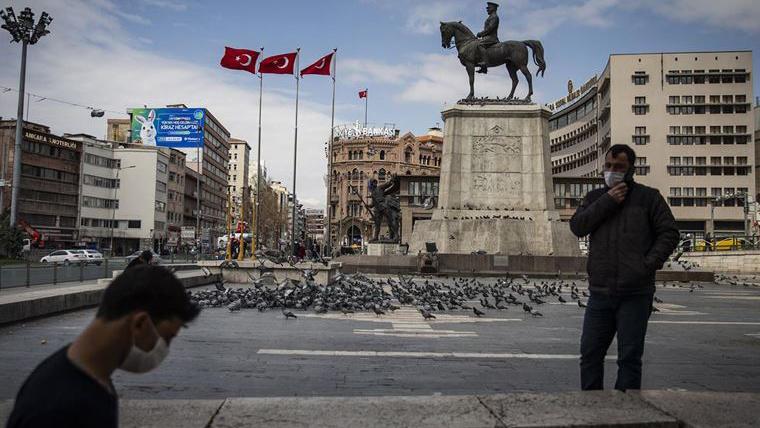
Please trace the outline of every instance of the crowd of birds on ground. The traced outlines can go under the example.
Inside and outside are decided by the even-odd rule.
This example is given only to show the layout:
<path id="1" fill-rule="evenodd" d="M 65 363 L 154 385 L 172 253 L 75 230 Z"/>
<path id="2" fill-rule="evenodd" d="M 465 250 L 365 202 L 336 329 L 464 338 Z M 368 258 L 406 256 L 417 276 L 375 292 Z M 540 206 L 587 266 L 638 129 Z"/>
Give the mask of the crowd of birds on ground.
<path id="1" fill-rule="evenodd" d="M 287 279 L 279 283 L 270 271 L 256 278 L 249 274 L 251 281 L 248 287 L 228 287 L 224 281 L 217 283 L 213 289 L 188 292 L 191 300 L 203 308 L 217 308 L 224 307 L 233 312 L 243 309 L 280 310 L 286 318 L 297 318 L 295 311 L 312 311 L 320 315 L 331 311 L 349 314 L 359 311 L 373 312 L 380 317 L 405 305 L 417 308 L 425 320 L 435 320 L 435 312 L 460 311 L 471 311 L 474 316 L 479 317 L 486 315 L 488 311 L 504 311 L 513 308 L 533 317 L 542 317 L 543 313 L 537 308 L 549 302 L 574 305 L 581 309 L 586 307 L 585 299 L 590 295 L 580 288 L 576 280 L 556 279 L 531 280 L 525 274 L 518 278 L 498 278 L 494 282 L 472 277 L 441 277 L 410 277 L 401 275 L 397 277 L 375 278 L 362 274 L 337 274 L 329 284 L 319 284 L 314 279 L 315 271 L 300 268 L 302 280 Z"/>

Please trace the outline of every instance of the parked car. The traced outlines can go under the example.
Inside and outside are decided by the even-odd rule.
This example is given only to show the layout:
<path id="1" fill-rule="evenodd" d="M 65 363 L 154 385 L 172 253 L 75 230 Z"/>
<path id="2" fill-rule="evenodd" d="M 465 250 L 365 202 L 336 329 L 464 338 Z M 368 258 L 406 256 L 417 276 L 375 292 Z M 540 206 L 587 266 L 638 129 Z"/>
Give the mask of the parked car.
<path id="1" fill-rule="evenodd" d="M 103 262 L 103 254 L 96 250 L 85 249 L 80 251 L 82 251 L 86 257 L 86 263 L 89 264 L 101 265 Z"/>
<path id="2" fill-rule="evenodd" d="M 68 265 L 74 263 L 82 263 L 87 257 L 82 253 L 82 250 L 57 250 L 41 258 L 39 262 L 46 263 L 54 263 Z"/>
<path id="3" fill-rule="evenodd" d="M 162 261 L 159 254 L 152 250 L 150 250 L 152 254 L 152 257 L 151 264 L 160 264 L 163 262 Z M 126 259 L 127 263 L 128 263 L 132 262 L 135 258 L 139 257 L 143 250 L 141 250 L 133 253 L 126 257 Z"/>

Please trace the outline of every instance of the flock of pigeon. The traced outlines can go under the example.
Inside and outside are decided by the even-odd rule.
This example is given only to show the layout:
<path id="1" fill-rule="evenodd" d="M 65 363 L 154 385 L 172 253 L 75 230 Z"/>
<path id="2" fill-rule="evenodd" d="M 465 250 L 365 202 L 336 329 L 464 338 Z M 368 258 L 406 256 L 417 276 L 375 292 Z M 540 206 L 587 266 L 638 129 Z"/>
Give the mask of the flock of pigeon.
<path id="1" fill-rule="evenodd" d="M 402 276 L 395 278 L 371 278 L 363 274 L 338 275 L 328 284 L 322 285 L 315 282 L 313 272 L 304 269 L 302 281 L 287 280 L 277 283 L 273 276 L 264 276 L 252 280 L 251 286 L 244 288 L 227 287 L 224 282 L 216 284 L 214 288 L 192 292 L 188 292 L 191 300 L 203 308 L 214 308 L 225 307 L 229 310 L 254 309 L 261 311 L 280 309 L 286 318 L 298 318 L 293 310 L 321 312 L 338 311 L 348 314 L 357 311 L 372 311 L 378 316 L 397 310 L 402 304 L 416 307 L 425 319 L 435 319 L 435 312 L 466 310 L 478 317 L 485 315 L 488 310 L 502 311 L 515 307 L 534 317 L 544 316 L 537 308 L 551 300 L 565 305 L 573 303 L 583 309 L 588 292 L 579 289 L 575 281 L 557 280 L 529 280 L 526 275 L 519 278 L 501 278 L 493 282 L 484 282 L 479 279 L 456 277 L 451 282 L 429 278 L 414 278 Z"/>

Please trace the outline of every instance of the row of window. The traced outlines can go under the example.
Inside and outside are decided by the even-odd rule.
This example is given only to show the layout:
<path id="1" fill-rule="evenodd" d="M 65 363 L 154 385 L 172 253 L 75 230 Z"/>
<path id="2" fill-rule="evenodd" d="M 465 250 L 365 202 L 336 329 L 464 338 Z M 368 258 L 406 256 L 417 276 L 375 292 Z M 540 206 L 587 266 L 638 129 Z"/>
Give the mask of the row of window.
<path id="1" fill-rule="evenodd" d="M 739 104 L 748 102 L 746 94 L 738 94 L 736 95 L 722 95 L 722 99 L 720 95 L 709 95 L 709 103 L 706 100 L 706 95 L 697 95 L 669 96 L 668 104 L 675 105 L 682 104 Z"/>
<path id="2" fill-rule="evenodd" d="M 19 191 L 19 198 L 26 200 L 71 205 L 76 206 L 78 203 L 78 199 L 77 195 L 62 194 L 62 193 L 47 192 L 24 188 L 20 188 Z"/>
<path id="3" fill-rule="evenodd" d="M 82 196 L 82 207 L 96 208 L 117 209 L 119 208 L 119 201 L 115 199 L 110 199 L 100 198 L 88 196 Z"/>
<path id="4" fill-rule="evenodd" d="M 120 160 L 116 159 L 108 158 L 88 153 L 84 153 L 84 162 L 91 165 L 107 168 L 120 168 Z"/>
<path id="5" fill-rule="evenodd" d="M 573 110 L 566 113 L 549 121 L 549 126 L 550 132 L 564 127 L 586 117 L 589 114 L 595 111 L 596 105 L 596 97 L 592 97 L 587 101 L 578 107 L 574 107 Z"/>
<path id="6" fill-rule="evenodd" d="M 88 218 L 82 217 L 80 222 L 81 226 L 87 227 L 112 228 L 123 229 L 127 228 L 132 229 L 137 229 L 141 228 L 141 220 L 120 220 L 102 219 Z"/>
<path id="7" fill-rule="evenodd" d="M 707 188 L 701 187 L 694 188 L 690 187 L 670 187 L 670 191 L 668 201 L 671 206 L 707 206 L 709 201 L 713 201 L 714 206 L 724 206 L 728 207 L 739 206 L 743 206 L 744 202 L 743 197 L 739 196 L 721 201 L 714 201 L 718 198 L 730 197 L 736 195 L 747 193 L 748 188 L 734 188 L 730 187 L 724 188 L 711 188 L 710 196 L 707 195 Z"/>
<path id="8" fill-rule="evenodd" d="M 120 180 L 91 175 L 87 174 L 83 174 L 83 184 L 97 187 L 108 188 L 120 188 Z"/>
<path id="9" fill-rule="evenodd" d="M 748 112 L 748 104 L 736 104 L 734 105 L 711 105 L 707 106 L 703 105 L 693 105 L 667 106 L 666 109 L 667 113 L 673 115 L 708 114 L 740 114 Z M 639 113 L 643 115 L 647 113 Z"/>
<path id="10" fill-rule="evenodd" d="M 22 149 L 27 152 L 66 160 L 77 161 L 79 160 L 79 153 L 76 151 L 70 150 L 63 148 L 42 143 L 23 140 L 22 145 Z"/>
<path id="11" fill-rule="evenodd" d="M 50 180 L 54 180 L 66 183 L 78 184 L 78 175 L 48 168 L 22 164 L 22 169 L 21 171 L 22 175 Z"/>
<path id="12" fill-rule="evenodd" d="M 742 83 L 746 83 L 748 74 L 745 69 L 724 69 L 722 70 L 714 69 L 707 72 L 706 74 L 704 70 L 671 70 L 667 72 L 666 79 L 667 83 L 672 85 L 693 84 L 697 84 Z"/>

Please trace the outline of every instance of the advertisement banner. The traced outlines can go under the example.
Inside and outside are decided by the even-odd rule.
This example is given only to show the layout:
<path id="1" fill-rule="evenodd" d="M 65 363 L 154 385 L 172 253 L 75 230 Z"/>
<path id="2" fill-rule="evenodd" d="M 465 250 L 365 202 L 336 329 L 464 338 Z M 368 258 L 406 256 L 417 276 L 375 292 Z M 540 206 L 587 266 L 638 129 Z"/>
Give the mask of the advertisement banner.
<path id="1" fill-rule="evenodd" d="M 180 148 L 194 148 L 203 146 L 204 138 L 204 130 L 205 110 L 200 108 L 136 108 L 130 109 L 131 119 L 131 142 L 140 144 L 163 147 Z"/>
<path id="2" fill-rule="evenodd" d="M 195 227 L 187 226 L 183 226 L 181 229 L 181 237 L 184 241 L 189 239 L 191 240 L 195 238 Z"/>

